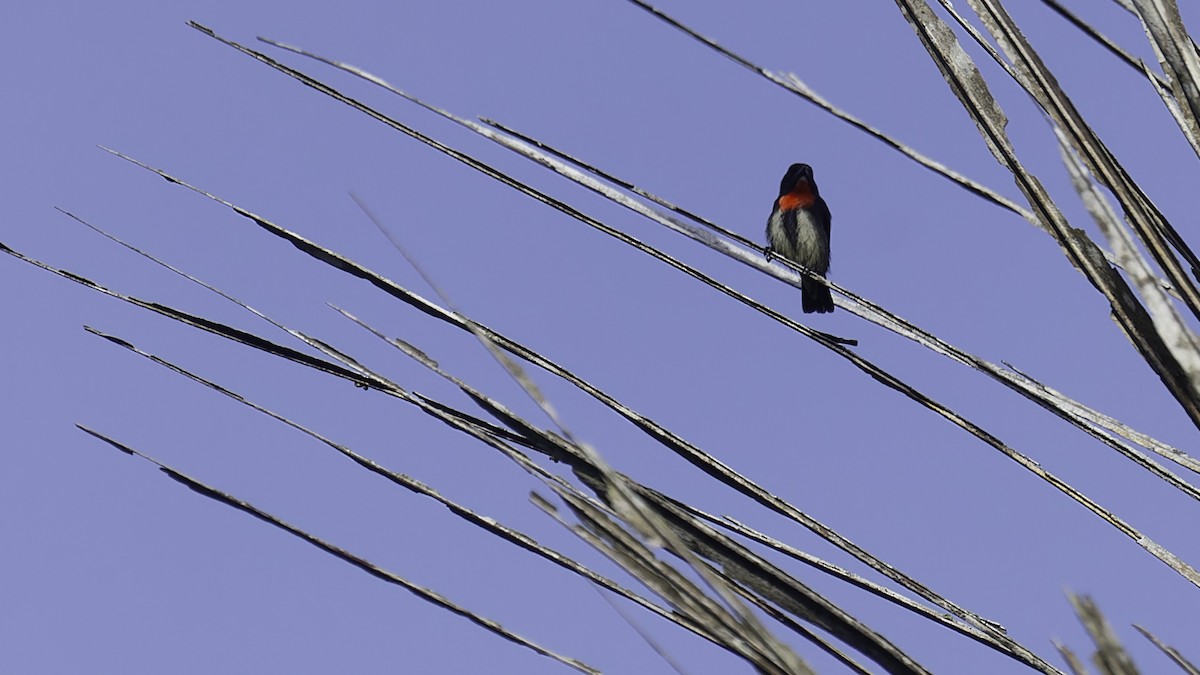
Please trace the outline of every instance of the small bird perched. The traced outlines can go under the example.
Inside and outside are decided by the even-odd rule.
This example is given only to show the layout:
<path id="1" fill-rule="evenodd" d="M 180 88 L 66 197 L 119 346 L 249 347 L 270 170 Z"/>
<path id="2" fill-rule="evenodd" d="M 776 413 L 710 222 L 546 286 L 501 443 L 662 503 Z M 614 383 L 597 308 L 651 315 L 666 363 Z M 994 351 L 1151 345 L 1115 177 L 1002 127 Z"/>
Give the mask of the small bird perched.
<path id="1" fill-rule="evenodd" d="M 766 231 L 768 241 L 767 258 L 776 255 L 786 258 L 817 274 L 825 276 L 829 270 L 831 217 L 830 210 L 820 195 L 810 166 L 806 164 L 792 164 L 782 179 L 779 197 L 775 200 Z M 802 308 L 804 313 L 828 313 L 835 309 L 829 288 L 815 280 L 805 277 L 802 281 Z"/>

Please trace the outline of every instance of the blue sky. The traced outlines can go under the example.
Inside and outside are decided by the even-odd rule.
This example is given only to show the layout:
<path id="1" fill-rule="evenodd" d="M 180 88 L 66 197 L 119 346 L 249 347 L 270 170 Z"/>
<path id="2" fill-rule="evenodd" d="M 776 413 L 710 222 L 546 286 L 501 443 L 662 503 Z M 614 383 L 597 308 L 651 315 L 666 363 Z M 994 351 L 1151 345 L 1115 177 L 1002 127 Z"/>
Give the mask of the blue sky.
<path id="1" fill-rule="evenodd" d="M 488 116 L 555 145 L 757 241 L 787 165 L 809 162 L 833 213 L 833 279 L 969 351 L 1020 370 L 1185 451 L 1196 431 L 1109 318 L 1109 309 L 1048 236 L 620 1 L 508 3 L 120 2 L 69 9 L 32 2 L 10 10 L 5 41 L 4 244 L 110 287 L 286 341 L 287 337 L 234 306 L 99 237 L 53 209 L 64 208 L 379 369 L 409 388 L 469 409 L 461 394 L 328 309 L 330 302 L 421 348 L 453 372 L 533 418 L 535 410 L 474 341 L 301 254 L 225 208 L 97 149 L 110 146 L 301 233 L 431 298 L 421 281 L 346 195 L 352 189 L 374 210 L 466 313 L 550 356 L 961 605 L 1006 625 L 1015 637 L 1058 665 L 1050 639 L 1088 650 L 1063 589 L 1093 594 L 1147 673 L 1164 669 L 1162 657 L 1128 626 L 1136 622 L 1187 652 L 1196 588 L 1122 535 L 974 438 L 875 382 L 830 352 L 638 253 L 187 28 L 193 19 L 245 44 L 262 34 L 355 64 L 461 116 Z M 502 457 L 399 402 L 217 340 L 7 258 L 0 262 L 6 305 L 7 468 L 0 476 L 3 672 L 565 672 L 559 665 L 508 643 L 238 512 L 202 498 L 76 430 L 86 424 L 445 595 L 546 646 L 612 672 L 670 672 L 621 617 L 585 583 L 362 471 L 301 434 L 83 331 L 83 324 L 117 335 L 321 432 L 606 572 L 613 567 L 528 503 L 538 484 Z M 1196 503 L 1006 389 L 845 312 L 802 318 L 795 290 L 672 234 L 410 104 L 316 63 L 279 56 L 412 126 L 506 170 L 816 328 L 859 340 L 858 352 L 978 423 L 1190 562 L 1200 558 L 1189 513 Z M 959 171 L 1019 201 L 1010 176 L 993 159 L 899 13 L 890 3 L 664 3 L 662 9 L 768 69 L 793 72 L 832 102 Z M 1077 105 L 1159 207 L 1188 238 L 1195 161 L 1149 84 L 1034 2 L 1011 8 Z M 804 550 L 865 572 L 825 542 L 712 482 L 573 389 L 537 372 L 538 380 L 576 432 L 634 478 L 713 512 L 733 515 Z M 935 672 L 1018 672 L 1014 662 L 793 564 L 798 576 L 871 624 Z M 973 51 L 1008 115 L 1015 144 L 1077 227 L 1093 228 L 1070 188 L 1050 132 L 1027 98 Z M 692 673 L 740 672 L 740 661 L 631 607 L 625 610 Z M 1076 3 L 1114 39 L 1152 62 L 1140 25 L 1113 3 Z M 819 670 L 831 662 L 796 643 Z"/>

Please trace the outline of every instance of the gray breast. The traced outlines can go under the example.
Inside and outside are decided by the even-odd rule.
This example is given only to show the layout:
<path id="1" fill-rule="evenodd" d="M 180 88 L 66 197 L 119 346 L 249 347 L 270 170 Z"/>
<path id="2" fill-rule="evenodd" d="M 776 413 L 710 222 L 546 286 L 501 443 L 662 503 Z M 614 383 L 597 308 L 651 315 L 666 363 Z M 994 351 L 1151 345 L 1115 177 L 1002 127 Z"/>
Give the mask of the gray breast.
<path id="1" fill-rule="evenodd" d="M 800 209 L 785 214 L 777 212 L 773 214 L 768 224 L 768 235 L 773 249 L 781 255 L 819 274 L 826 275 L 829 265 L 829 242 L 818 225 L 815 218 L 808 210 Z"/>

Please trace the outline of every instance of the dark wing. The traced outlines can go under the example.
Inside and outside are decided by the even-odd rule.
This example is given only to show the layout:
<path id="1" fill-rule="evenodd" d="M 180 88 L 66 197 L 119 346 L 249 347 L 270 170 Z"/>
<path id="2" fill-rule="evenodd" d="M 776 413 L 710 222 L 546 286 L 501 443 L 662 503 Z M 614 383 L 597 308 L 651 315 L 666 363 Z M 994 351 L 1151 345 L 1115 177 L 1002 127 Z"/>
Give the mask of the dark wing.
<path id="1" fill-rule="evenodd" d="M 827 266 L 831 261 L 832 256 L 831 253 L 831 213 L 825 201 L 818 196 L 813 208 L 824 234 L 829 247 L 829 261 L 827 261 Z"/>
<path id="2" fill-rule="evenodd" d="M 829 240 L 831 232 L 831 213 L 826 203 L 822 198 L 818 197 L 813 207 L 814 216 L 815 214 L 827 240 Z"/>

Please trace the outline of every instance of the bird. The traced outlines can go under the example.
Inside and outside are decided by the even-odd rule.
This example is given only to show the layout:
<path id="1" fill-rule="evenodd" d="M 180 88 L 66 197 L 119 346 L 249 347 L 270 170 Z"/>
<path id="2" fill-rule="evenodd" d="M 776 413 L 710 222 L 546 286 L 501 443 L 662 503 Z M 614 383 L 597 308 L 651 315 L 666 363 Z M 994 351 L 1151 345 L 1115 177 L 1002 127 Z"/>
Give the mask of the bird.
<path id="1" fill-rule="evenodd" d="M 766 230 L 768 245 L 766 252 L 768 261 L 775 255 L 788 259 L 816 274 L 826 276 L 830 265 L 830 245 L 831 213 L 826 203 L 821 197 L 810 166 L 802 163 L 790 165 L 781 182 L 779 195 L 775 200 Z M 801 285 L 803 313 L 831 313 L 835 308 L 829 288 L 820 282 L 805 276 Z"/>

